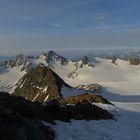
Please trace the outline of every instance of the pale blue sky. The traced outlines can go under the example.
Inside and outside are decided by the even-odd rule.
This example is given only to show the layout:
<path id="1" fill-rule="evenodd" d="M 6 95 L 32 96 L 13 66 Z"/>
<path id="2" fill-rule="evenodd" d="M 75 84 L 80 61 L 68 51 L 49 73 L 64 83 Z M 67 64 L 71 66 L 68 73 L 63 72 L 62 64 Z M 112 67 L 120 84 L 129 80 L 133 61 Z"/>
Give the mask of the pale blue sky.
<path id="1" fill-rule="evenodd" d="M 13 51 L 18 51 L 24 50 L 29 51 L 51 49 L 59 50 L 63 49 L 67 50 L 72 49 L 77 49 L 75 50 L 86 48 L 90 49 L 121 48 L 140 48 L 140 0 L 0 0 L 0 52 Z"/>

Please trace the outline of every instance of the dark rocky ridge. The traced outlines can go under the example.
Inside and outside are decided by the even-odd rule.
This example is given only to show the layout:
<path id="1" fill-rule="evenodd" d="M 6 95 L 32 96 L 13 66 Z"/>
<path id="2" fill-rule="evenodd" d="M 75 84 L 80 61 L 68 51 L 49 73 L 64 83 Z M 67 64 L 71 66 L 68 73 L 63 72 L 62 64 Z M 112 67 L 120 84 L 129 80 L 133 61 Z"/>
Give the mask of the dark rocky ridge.
<path id="1" fill-rule="evenodd" d="M 24 75 L 22 79 L 20 79 L 19 84 L 18 82 L 17 87 L 14 92 L 13 95 L 20 96 L 22 96 L 32 101 L 47 102 L 45 101 L 50 100 L 54 98 L 60 98 L 62 97 L 61 92 L 61 87 L 64 86 L 70 88 L 72 88 L 64 82 L 59 76 L 48 67 L 47 67 L 42 64 L 41 64 L 36 67 L 37 68 L 32 68 L 28 73 Z"/>
<path id="2" fill-rule="evenodd" d="M 40 105 L 36 103 L 36 104 L 24 99 L 25 98 L 19 97 L 13 97 L 11 96 L 7 93 L 0 93 L 0 140 L 47 140 L 53 140 L 55 136 L 55 132 L 49 127 L 43 124 L 40 120 L 36 119 L 36 122 L 35 119 L 38 113 L 41 113 L 41 109 Z"/>
<path id="3" fill-rule="evenodd" d="M 51 122 L 53 120 L 58 120 L 62 121 L 69 122 L 72 120 L 70 119 L 79 120 L 100 120 L 105 119 L 103 120 L 113 119 L 113 115 L 106 110 L 103 109 L 91 104 L 92 103 L 84 102 L 78 102 L 73 105 L 67 105 L 62 104 L 57 100 L 52 100 L 46 104 L 45 112 L 47 113 L 47 121 Z"/>
<path id="4" fill-rule="evenodd" d="M 49 123 L 55 123 L 56 120 L 67 122 L 70 122 L 72 118 L 73 119 L 78 120 L 82 120 L 84 119 L 89 121 L 90 120 L 99 120 L 103 119 L 107 120 L 109 119 L 113 119 L 113 115 L 107 111 L 96 106 L 91 104 L 90 102 L 76 102 L 75 105 L 68 105 L 64 104 L 59 100 L 54 99 L 46 103 L 46 105 L 42 105 L 41 103 L 37 102 L 33 102 L 25 99 L 25 98 L 18 96 L 12 96 L 7 93 L 0 93 L 0 139 L 3 140 L 15 140 L 20 140 L 18 139 L 25 140 L 53 140 L 55 135 L 55 132 L 49 127 L 43 124 L 42 121 Z"/>
<path id="5" fill-rule="evenodd" d="M 50 101 L 47 102 L 46 105 L 42 105 L 41 103 L 37 102 L 33 102 L 25 99 L 25 98 L 18 96 L 12 96 L 7 93 L 0 93 L 0 108 L 7 109 L 5 110 L 10 110 L 15 113 L 17 113 L 21 116 L 25 118 L 29 121 L 38 120 L 42 120 L 46 122 L 54 122 L 57 120 L 69 122 L 72 119 L 83 120 L 81 119 L 92 120 L 109 119 L 113 119 L 113 118 L 112 114 L 107 111 L 96 106 L 91 104 L 90 102 L 75 102 L 75 104 L 71 106 L 71 105 L 64 104 L 59 100 L 54 99 Z"/>

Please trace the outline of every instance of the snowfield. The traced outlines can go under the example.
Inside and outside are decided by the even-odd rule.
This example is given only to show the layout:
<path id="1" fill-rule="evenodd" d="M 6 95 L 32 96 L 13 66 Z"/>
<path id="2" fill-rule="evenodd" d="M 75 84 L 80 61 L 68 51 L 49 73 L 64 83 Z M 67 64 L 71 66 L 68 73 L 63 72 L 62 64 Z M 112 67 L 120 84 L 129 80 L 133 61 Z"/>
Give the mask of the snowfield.
<path id="1" fill-rule="evenodd" d="M 115 108 L 114 107 L 114 112 L 111 108 L 111 111 L 114 115 L 115 116 L 115 120 L 107 120 L 94 121 L 76 120 L 72 120 L 72 122 L 70 123 L 66 123 L 58 121 L 57 122 L 56 121 L 57 125 L 51 125 L 56 132 L 56 140 L 66 140 L 64 139 L 71 140 L 139 140 L 140 138 L 140 103 L 130 103 L 116 102 L 112 102 L 117 106 L 119 107 Z"/>
<path id="2" fill-rule="evenodd" d="M 8 93 L 10 93 L 14 91 L 15 87 L 15 85 L 21 77 L 24 77 L 22 76 L 26 73 L 25 71 L 21 71 L 22 66 L 17 67 L 11 68 L 10 68 L 6 70 L 6 71 L 1 68 L 0 69 L 0 91 L 10 92 Z"/>
<path id="3" fill-rule="evenodd" d="M 109 106 L 101 104 L 97 104 L 100 107 L 108 110 L 114 114 L 115 120 L 88 121 L 83 120 L 83 121 L 72 120 L 71 124 L 57 121 L 57 125 L 51 125 L 56 132 L 56 140 L 66 140 L 64 139 L 71 140 L 140 140 L 140 65 L 134 66 L 135 65 L 130 65 L 128 61 L 118 59 L 116 63 L 117 65 L 111 63 L 111 60 L 107 59 L 96 58 L 96 60 L 94 63 L 94 68 L 88 65 L 84 65 L 81 69 L 79 66 L 76 70 L 75 65 L 80 65 L 81 61 L 76 64 L 76 62 L 69 61 L 67 65 L 62 65 L 58 62 L 54 63 L 52 67 L 55 72 L 62 78 L 63 78 L 65 82 L 75 87 L 79 85 L 98 84 L 102 85 L 105 89 L 104 93 L 101 93 L 102 96 L 106 98 L 113 103 L 116 107 Z M 4 72 L 0 68 L 0 87 L 4 89 L 5 88 L 9 92 L 14 89 L 15 84 L 26 72 L 21 72 L 19 68 L 15 68 L 8 71 L 9 72 Z M 79 92 L 75 90 L 74 91 L 70 89 L 63 87 L 62 90 L 62 94 L 66 97 L 70 96 L 74 92 Z M 36 64 L 41 62 L 47 65 L 43 58 L 41 59 L 32 61 Z M 69 79 L 67 75 L 72 72 L 74 72 L 74 76 Z M 47 90 L 47 88 L 43 90 Z"/>
<path id="4" fill-rule="evenodd" d="M 84 85 L 93 83 L 97 83 L 105 87 L 106 91 L 102 95 L 114 104 L 118 108 L 111 108 L 109 106 L 97 105 L 112 112 L 115 116 L 115 120 L 111 120 L 107 121 L 106 120 L 96 121 L 78 121 L 72 120 L 72 122 L 68 124 L 63 122 L 58 121 L 57 124 L 52 126 L 55 130 L 57 135 L 56 140 L 61 140 L 65 139 L 70 140 L 140 140 L 140 66 L 129 65 L 129 62 L 121 60 L 117 60 L 117 65 L 112 64 L 110 60 L 96 58 L 98 62 L 93 69 L 93 67 L 85 66 L 84 68 L 76 70 L 78 76 L 74 78 L 67 78 L 67 73 L 73 69 L 72 61 L 68 66 L 63 66 L 63 69 L 60 68 L 60 66 L 56 66 L 54 70 L 69 84 L 73 86 L 76 86 L 80 84 L 84 84 Z M 63 133 L 64 129 L 66 131 Z"/>

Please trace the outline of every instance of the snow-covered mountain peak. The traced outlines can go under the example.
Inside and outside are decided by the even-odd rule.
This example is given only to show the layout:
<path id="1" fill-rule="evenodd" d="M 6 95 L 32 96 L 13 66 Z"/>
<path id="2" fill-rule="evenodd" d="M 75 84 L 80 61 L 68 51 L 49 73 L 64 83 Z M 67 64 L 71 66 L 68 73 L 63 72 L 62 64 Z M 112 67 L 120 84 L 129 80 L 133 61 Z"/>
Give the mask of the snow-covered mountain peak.
<path id="1" fill-rule="evenodd" d="M 44 52 L 39 55 L 38 60 L 39 63 L 42 63 L 48 66 L 53 66 L 53 64 L 58 63 L 62 65 L 66 64 L 68 61 L 66 58 L 60 55 L 53 51 L 48 51 L 50 52 Z"/>
<path id="2" fill-rule="evenodd" d="M 0 66 L 6 69 L 11 69 L 12 68 L 19 67 L 19 68 L 21 71 L 26 70 L 30 67 L 31 63 L 30 59 L 28 59 L 25 55 L 21 54 L 20 54 L 16 56 L 12 59 L 0 62 Z"/>

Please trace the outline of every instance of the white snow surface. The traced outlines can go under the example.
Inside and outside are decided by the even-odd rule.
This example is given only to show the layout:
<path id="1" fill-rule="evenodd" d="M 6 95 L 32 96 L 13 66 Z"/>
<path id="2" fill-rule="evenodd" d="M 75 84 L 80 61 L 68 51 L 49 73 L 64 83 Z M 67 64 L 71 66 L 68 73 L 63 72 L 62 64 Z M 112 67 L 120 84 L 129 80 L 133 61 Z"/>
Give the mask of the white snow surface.
<path id="1" fill-rule="evenodd" d="M 17 67 L 6 69 L 5 69 L 1 67 L 0 68 L 0 91 L 2 91 L 9 92 L 9 93 L 13 92 L 16 87 L 15 85 L 19 80 L 19 79 L 23 77 L 23 76 L 26 72 L 25 71 L 21 71 L 22 66 L 17 66 Z"/>
<path id="2" fill-rule="evenodd" d="M 95 64 L 95 67 L 93 67 L 86 65 L 82 68 L 80 68 L 75 72 L 79 75 L 73 79 L 74 78 L 68 78 L 67 75 L 75 69 L 74 64 L 75 66 L 75 62 L 70 62 L 66 65 L 61 66 L 57 64 L 54 65 L 54 69 L 53 70 L 60 75 L 60 77 L 64 79 L 64 81 L 72 86 L 84 85 L 93 84 L 97 83 L 103 86 L 110 92 L 126 96 L 129 95 L 139 95 L 140 87 L 139 85 L 140 81 L 140 65 L 134 66 L 136 65 L 130 65 L 128 61 L 126 61 L 118 59 L 116 63 L 118 64 L 116 65 L 111 63 L 111 60 L 107 59 L 96 58 L 96 60 L 99 62 Z"/>
<path id="3" fill-rule="evenodd" d="M 44 124 L 49 125 L 56 131 L 56 136 L 55 140 L 66 140 L 64 139 L 71 140 L 139 140 L 140 138 L 140 103 L 130 103 L 116 102 L 112 102 L 119 107 L 112 110 L 111 111 L 115 116 L 115 120 L 101 120 L 97 121 L 95 120 L 91 121 L 81 120 L 72 120 L 71 123 L 67 123 L 58 121 L 56 121 L 56 125 L 53 125 L 47 124 L 44 122 L 43 121 Z"/>
<path id="4" fill-rule="evenodd" d="M 46 86 L 43 91 L 45 94 L 47 92 L 48 88 L 48 86 Z"/>
<path id="5" fill-rule="evenodd" d="M 111 64 L 111 60 L 96 58 L 97 62 L 93 65 L 96 67 L 93 67 L 86 65 L 82 68 L 75 69 L 76 62 L 70 62 L 66 65 L 62 65 L 56 62 L 53 66 L 53 70 L 66 82 L 72 86 L 84 85 L 97 83 L 105 87 L 106 91 L 101 95 L 106 98 L 113 103 L 116 107 L 109 106 L 100 104 L 95 104 L 100 107 L 108 110 L 114 114 L 115 120 L 87 121 L 83 120 L 79 121 L 73 119 L 71 123 L 66 123 L 57 121 L 57 125 L 52 125 L 52 126 L 56 132 L 56 140 L 66 140 L 64 139 L 71 140 L 140 140 L 140 65 L 135 66 L 130 64 L 126 61 L 118 59 L 117 61 L 117 65 Z M 4 71 L 0 67 L 0 87 L 11 91 L 10 86 L 14 87 L 15 83 L 26 73 L 20 71 L 19 68 L 15 68 L 7 71 L 9 72 Z M 75 89 L 71 90 L 67 88 L 63 87 L 61 93 L 67 97 L 74 94 L 80 94 Z M 67 75 L 75 70 L 76 74 L 74 78 L 68 78 Z M 35 63 L 43 62 L 41 61 L 43 60 L 35 61 Z"/>
<path id="6" fill-rule="evenodd" d="M 72 140 L 140 140 L 140 85 L 139 87 L 140 81 L 140 65 L 135 66 L 129 64 L 129 62 L 122 60 L 117 60 L 117 65 L 112 64 L 110 60 L 97 58 L 95 59 L 99 62 L 95 64 L 95 67 L 90 67 L 86 65 L 82 68 L 76 69 L 77 77 L 73 78 L 67 78 L 67 74 L 71 72 L 75 69 L 74 62 L 69 62 L 69 64 L 62 66 L 55 64 L 54 71 L 60 75 L 67 83 L 73 86 L 92 84 L 96 83 L 101 85 L 105 87 L 106 91 L 101 94 L 115 105 L 116 107 L 100 104 L 94 104 L 113 113 L 115 120 L 104 120 L 96 121 L 74 120 L 70 123 L 68 123 L 57 121 L 57 125 L 51 125 L 56 132 L 56 140 L 65 140 L 63 139 Z M 70 94 L 71 92 L 66 91 Z"/>

